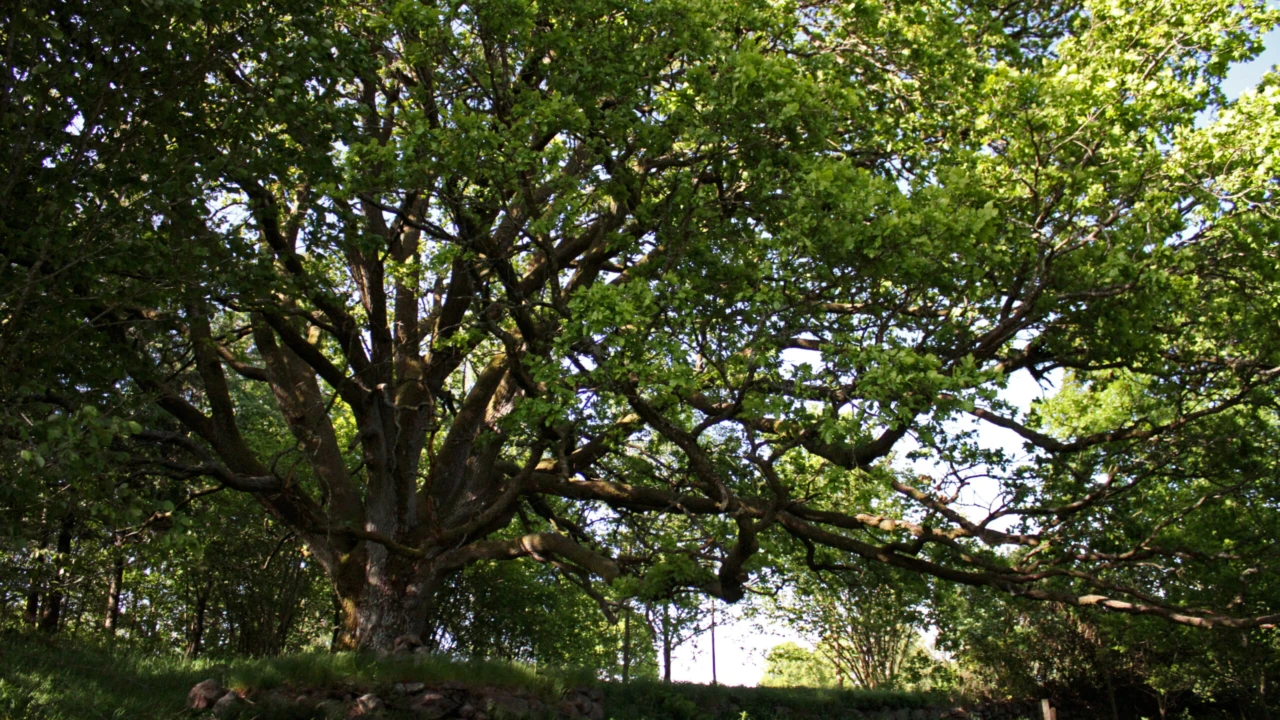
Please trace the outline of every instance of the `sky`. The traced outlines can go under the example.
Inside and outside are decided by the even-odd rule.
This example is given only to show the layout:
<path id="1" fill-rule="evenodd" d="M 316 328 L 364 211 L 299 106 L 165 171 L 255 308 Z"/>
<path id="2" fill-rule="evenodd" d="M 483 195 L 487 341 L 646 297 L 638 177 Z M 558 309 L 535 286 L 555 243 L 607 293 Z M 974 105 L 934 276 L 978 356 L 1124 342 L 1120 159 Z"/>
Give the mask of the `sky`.
<path id="1" fill-rule="evenodd" d="M 1241 64 L 1234 67 L 1224 82 L 1222 88 L 1230 99 L 1236 99 L 1242 91 L 1256 85 L 1264 73 L 1280 62 L 1280 30 L 1275 30 L 1264 37 L 1265 49 L 1260 56 L 1248 63 Z"/>
<path id="2" fill-rule="evenodd" d="M 776 645 L 788 641 L 812 647 L 806 640 L 784 626 L 768 624 L 742 618 L 741 611 L 721 604 L 722 614 L 716 630 L 716 677 L 721 684 L 755 686 L 763 674 L 767 652 Z M 1222 85 L 1227 98 L 1236 99 L 1245 90 L 1256 85 L 1265 73 L 1280 62 L 1280 29 L 1265 35 L 1265 51 L 1255 60 L 1234 67 Z M 711 683 L 712 677 L 710 639 L 706 634 L 696 640 L 676 649 L 673 654 L 672 677 L 677 682 Z M 1024 372 L 1013 375 L 1003 397 L 1025 410 L 1035 398 L 1053 391 L 1053 386 L 1039 386 Z M 983 439 L 991 445 L 1000 445 L 1013 452 L 1021 450 L 1021 441 L 1006 431 L 994 429 Z"/>

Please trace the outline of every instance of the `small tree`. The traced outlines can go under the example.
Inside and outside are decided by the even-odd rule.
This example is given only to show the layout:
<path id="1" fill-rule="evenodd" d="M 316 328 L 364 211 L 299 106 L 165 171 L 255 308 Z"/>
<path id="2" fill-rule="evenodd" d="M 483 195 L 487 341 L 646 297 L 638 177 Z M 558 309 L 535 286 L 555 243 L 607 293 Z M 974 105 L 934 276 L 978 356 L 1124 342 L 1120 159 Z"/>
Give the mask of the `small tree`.
<path id="1" fill-rule="evenodd" d="M 836 673 L 830 662 L 820 653 L 805 648 L 792 642 L 786 642 L 773 647 L 767 655 L 765 672 L 758 684 L 767 687 L 802 687 L 821 688 L 832 687 L 837 684 Z"/>
<path id="2" fill-rule="evenodd" d="M 834 671 L 836 682 L 871 689 L 894 687 L 908 662 L 921 651 L 921 634 L 924 624 L 924 603 L 927 599 L 927 586 L 917 578 L 906 578 L 869 568 L 847 568 L 800 576 L 793 591 L 783 592 L 775 603 L 775 610 L 789 625 L 813 640 L 816 654 L 822 657 Z"/>

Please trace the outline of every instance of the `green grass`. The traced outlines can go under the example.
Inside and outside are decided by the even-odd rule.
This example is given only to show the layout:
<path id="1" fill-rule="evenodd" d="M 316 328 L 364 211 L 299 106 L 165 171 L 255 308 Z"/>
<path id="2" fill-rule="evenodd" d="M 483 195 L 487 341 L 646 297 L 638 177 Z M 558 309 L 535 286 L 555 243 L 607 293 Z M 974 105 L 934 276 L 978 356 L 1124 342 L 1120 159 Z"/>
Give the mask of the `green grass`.
<path id="1" fill-rule="evenodd" d="M 47 638 L 36 634 L 12 632 L 0 635 L 0 720 L 48 720 L 159 719 L 192 717 L 185 707 L 187 693 L 194 684 L 212 676 L 229 688 L 265 690 L 282 686 L 379 688 L 398 682 L 456 682 L 523 689 L 547 699 L 556 699 L 564 689 L 592 683 L 588 671 L 562 670 L 539 673 L 527 665 L 501 662 L 460 662 L 429 655 L 382 657 L 353 653 L 305 653 L 269 659 L 198 660 L 191 662 L 172 656 L 156 656 L 88 644 Z"/>
<path id="2" fill-rule="evenodd" d="M 498 662 L 458 662 L 430 655 L 381 657 L 365 654 L 301 654 L 269 659 L 201 660 L 190 662 L 171 656 L 157 656 L 24 633 L 0 634 L 0 720 L 141 720 L 197 717 L 184 708 L 188 691 L 197 682 L 212 677 L 231 688 L 265 690 L 278 687 L 380 689 L 397 682 L 462 682 L 472 686 L 498 686 L 527 690 L 547 700 L 556 700 L 565 689 L 595 684 L 603 690 L 610 720 L 837 720 L 862 716 L 856 712 L 917 708 L 947 703 L 946 697 L 909 693 L 778 688 L 732 688 L 640 680 L 628 684 L 595 682 L 588 672 L 559 670 L 538 672 L 526 665 Z"/>
<path id="3" fill-rule="evenodd" d="M 837 720 L 867 717 L 866 712 L 907 710 L 950 704 L 950 697 L 939 694 L 882 691 L 768 687 L 746 688 L 675 683 L 669 684 L 656 681 L 638 681 L 627 684 L 604 683 L 605 703 L 611 720 Z"/>
<path id="4" fill-rule="evenodd" d="M 540 673 L 521 663 L 457 661 L 443 656 L 421 655 L 379 657 L 369 654 L 345 653 L 306 653 L 267 659 L 241 659 L 225 666 L 220 678 L 228 687 L 239 689 L 268 689 L 287 684 L 298 686 L 321 687 L 342 684 L 365 686 L 380 686 L 394 683 L 418 681 L 435 683 L 453 681 L 476 685 L 522 688 L 546 697 L 557 697 L 565 688 L 589 684 L 593 681 L 586 671 L 558 670 Z"/>
<path id="5" fill-rule="evenodd" d="M 145 656 L 128 653 L 113 654 L 98 648 L 91 648 L 50 641 L 28 634 L 8 633 L 0 637 L 0 718 L 7 720 L 88 720 L 150 718 L 175 718 L 183 716 L 186 696 L 192 685 L 209 676 L 209 668 L 203 663 L 187 663 L 174 658 Z"/>

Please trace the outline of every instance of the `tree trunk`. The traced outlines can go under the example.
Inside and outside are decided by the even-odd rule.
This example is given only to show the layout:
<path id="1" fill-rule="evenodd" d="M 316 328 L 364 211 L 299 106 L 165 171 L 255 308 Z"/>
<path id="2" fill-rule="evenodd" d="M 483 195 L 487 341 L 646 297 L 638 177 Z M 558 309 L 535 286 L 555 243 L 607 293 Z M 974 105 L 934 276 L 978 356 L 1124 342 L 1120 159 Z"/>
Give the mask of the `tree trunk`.
<path id="1" fill-rule="evenodd" d="M 104 620 L 104 628 L 108 636 L 115 637 L 120 611 L 120 603 L 123 584 L 124 560 L 123 555 L 117 555 L 114 559 L 108 587 L 106 612 Z"/>
<path id="2" fill-rule="evenodd" d="M 1267 696 L 1267 681 L 1266 671 L 1265 667 L 1260 673 L 1258 691 L 1259 700 L 1263 715 L 1264 720 L 1271 720 L 1272 717 Z"/>
<path id="3" fill-rule="evenodd" d="M 24 615 L 24 624 L 31 626 L 35 626 L 38 621 L 41 596 L 37 586 L 33 581 L 28 590 L 26 596 L 26 603 Z"/>
<path id="4" fill-rule="evenodd" d="M 426 561 L 417 561 L 388 553 L 381 546 L 369 546 L 369 559 L 363 568 L 349 568 L 347 573 L 339 573 L 337 586 L 341 617 L 336 646 L 340 650 L 393 650 L 399 638 L 412 637 L 419 644 L 426 628 L 435 593 L 444 577 Z"/>
<path id="5" fill-rule="evenodd" d="M 624 627 L 623 650 L 623 657 L 622 680 L 624 684 L 629 682 L 630 676 L 631 654 L 631 633 L 630 612 L 630 608 L 624 608 Z"/>
<path id="6" fill-rule="evenodd" d="M 24 615 L 24 624 L 31 627 L 36 627 L 39 621 L 40 613 L 40 604 L 42 596 L 41 590 L 43 583 L 43 574 L 42 569 L 46 562 L 42 552 L 47 545 L 47 536 L 43 532 L 37 547 L 37 556 L 28 574 L 28 589 L 26 595 L 26 603 Z M 41 523 L 43 524 L 44 516 L 42 511 Z"/>
<path id="7" fill-rule="evenodd" d="M 65 602 L 64 615 L 68 620 L 64 622 L 64 626 L 70 631 L 74 633 L 78 633 L 82 625 L 84 615 L 85 605 L 79 597 L 68 597 Z"/>
<path id="8" fill-rule="evenodd" d="M 669 619 L 669 608 L 664 603 L 662 615 L 662 631 L 664 675 L 664 682 L 670 683 L 672 679 L 671 665 L 672 645 L 671 629 Z"/>
<path id="9" fill-rule="evenodd" d="M 710 636 L 711 648 L 711 657 L 712 685 L 718 685 L 716 661 L 715 616 L 715 607 L 713 603 L 711 611 Z"/>
<path id="10" fill-rule="evenodd" d="M 335 592 L 332 597 L 333 603 L 333 626 L 330 644 L 330 652 L 336 652 L 341 648 L 340 644 L 343 639 L 344 617 L 344 605 L 340 596 Z"/>
<path id="11" fill-rule="evenodd" d="M 1106 673 L 1107 689 L 1110 707 L 1113 715 L 1113 720 L 1120 720 L 1115 696 L 1112 675 L 1109 669 Z"/>
<path id="12" fill-rule="evenodd" d="M 67 570 L 66 566 L 69 559 L 71 548 L 73 521 L 71 514 L 66 514 L 61 523 L 57 543 L 55 561 L 56 570 L 55 579 L 50 590 L 46 595 L 39 622 L 39 628 L 48 633 L 55 633 L 59 629 Z"/>
<path id="13" fill-rule="evenodd" d="M 205 629 L 205 620 L 208 601 L 212 588 L 211 578 L 197 594 L 195 612 L 190 631 L 189 643 L 185 654 L 187 659 L 194 659 L 198 657 L 202 649 L 203 634 Z"/>

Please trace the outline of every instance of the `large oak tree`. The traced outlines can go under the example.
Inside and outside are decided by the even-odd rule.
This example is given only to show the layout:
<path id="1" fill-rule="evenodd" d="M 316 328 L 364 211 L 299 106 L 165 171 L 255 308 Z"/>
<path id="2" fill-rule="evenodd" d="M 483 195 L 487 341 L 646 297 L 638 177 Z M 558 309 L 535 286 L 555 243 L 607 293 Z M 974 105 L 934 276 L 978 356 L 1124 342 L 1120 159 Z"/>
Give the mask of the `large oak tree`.
<path id="1" fill-rule="evenodd" d="M 206 1 L 202 3 L 29 3 L 5 10 L 4 128 L 13 140 L 4 193 L 4 270 L 3 361 L 35 378 L 14 393 L 54 404 L 130 397 L 129 468 L 204 488 L 209 482 L 249 494 L 302 537 L 343 601 L 347 644 L 378 649 L 431 624 L 436 590 L 469 562 L 526 557 L 553 564 L 595 594 L 598 580 L 640 593 L 627 577 L 739 600 L 770 552 L 794 552 L 818 569 L 868 561 L 1020 595 L 1204 625 L 1256 627 L 1277 617 L 1245 592 L 1274 565 L 1280 318 L 1274 161 L 1280 141 L 1274 81 L 1232 102 L 1217 88 L 1230 64 L 1251 57 L 1274 16 L 1260 2 L 1111 0 L 784 2 L 677 0 Z M 1070 384 L 1053 406 L 1023 411 L 999 392 L 1019 372 Z M 251 439 L 264 428 L 293 438 L 289 452 L 264 453 Z M 928 457 L 937 473 L 903 474 L 906 453 Z M 990 507 L 962 506 L 980 477 Z M 1026 444 L 1019 456 L 1000 450 L 999 432 Z"/>

